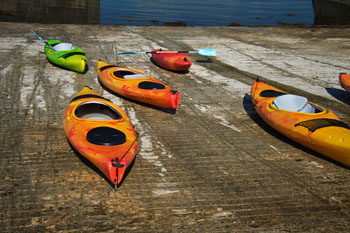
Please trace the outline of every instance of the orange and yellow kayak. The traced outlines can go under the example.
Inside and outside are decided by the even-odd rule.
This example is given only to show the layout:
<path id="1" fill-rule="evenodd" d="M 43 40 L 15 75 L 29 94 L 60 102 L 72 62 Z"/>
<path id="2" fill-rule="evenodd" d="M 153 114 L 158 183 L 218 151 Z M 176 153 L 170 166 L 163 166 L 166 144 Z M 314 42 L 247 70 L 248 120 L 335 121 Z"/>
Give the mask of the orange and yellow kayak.
<path id="1" fill-rule="evenodd" d="M 151 76 L 146 74 L 143 72 L 135 69 L 115 66 L 101 61 L 99 61 L 97 65 L 97 72 L 100 80 L 103 85 L 112 91 L 120 95 L 130 99 L 149 104 L 163 108 L 171 109 L 175 109 L 178 107 L 181 97 L 180 93 L 177 91 Z"/>
<path id="2" fill-rule="evenodd" d="M 350 133 L 349 126 L 343 122 L 339 120 L 337 116 L 332 112 L 312 102 L 308 102 L 305 97 L 290 95 L 285 92 L 271 86 L 263 82 L 257 81 L 253 83 L 251 90 L 251 98 L 257 112 L 261 118 L 273 128 L 293 140 L 305 146 L 347 166 L 350 166 Z"/>
<path id="3" fill-rule="evenodd" d="M 159 49 L 155 49 L 151 52 L 154 62 L 156 63 L 163 68 L 168 70 L 177 71 L 187 71 L 190 67 L 192 63 L 189 57 L 184 53 L 165 50 Z"/>
<path id="4" fill-rule="evenodd" d="M 342 73 L 340 73 L 339 76 L 339 82 L 342 87 L 347 91 L 350 92 L 350 74 Z"/>
<path id="5" fill-rule="evenodd" d="M 98 168 L 116 188 L 123 178 L 127 169 L 133 161 L 136 155 L 138 144 L 137 139 L 137 135 L 132 124 L 124 112 L 119 107 L 108 100 L 98 95 L 89 88 L 85 86 L 70 103 L 64 112 L 63 121 L 65 131 L 68 139 L 72 146 L 83 156 Z"/>

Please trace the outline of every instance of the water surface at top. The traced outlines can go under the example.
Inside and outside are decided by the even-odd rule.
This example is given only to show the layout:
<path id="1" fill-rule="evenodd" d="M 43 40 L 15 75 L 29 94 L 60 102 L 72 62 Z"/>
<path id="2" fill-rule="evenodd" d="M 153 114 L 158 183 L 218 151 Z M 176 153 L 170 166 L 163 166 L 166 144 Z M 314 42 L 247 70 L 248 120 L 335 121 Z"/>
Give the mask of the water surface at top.
<path id="1" fill-rule="evenodd" d="M 150 1 L 144 0 L 100 0 L 100 24 L 106 24 L 129 25 L 156 25 L 156 26 L 176 24 L 190 26 L 221 26 L 236 25 L 259 26 L 275 26 L 283 24 L 295 24 L 312 25 L 314 20 L 312 0 L 223 0 L 219 1 L 205 0 L 154 0 Z"/>

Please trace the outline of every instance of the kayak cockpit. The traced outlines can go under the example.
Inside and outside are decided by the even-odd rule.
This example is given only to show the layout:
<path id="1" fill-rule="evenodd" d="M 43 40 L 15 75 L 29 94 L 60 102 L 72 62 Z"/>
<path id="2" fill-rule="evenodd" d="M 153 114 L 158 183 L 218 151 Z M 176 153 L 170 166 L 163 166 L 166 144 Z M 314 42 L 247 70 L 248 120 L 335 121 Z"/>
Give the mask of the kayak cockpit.
<path id="1" fill-rule="evenodd" d="M 122 119 L 122 115 L 114 109 L 109 106 L 108 105 L 101 102 L 93 101 L 89 102 L 86 102 L 78 106 L 75 111 L 75 116 L 79 118 L 93 120 L 115 120 Z"/>
<path id="2" fill-rule="evenodd" d="M 324 110 L 308 102 L 307 98 L 306 97 L 289 94 L 285 94 L 280 96 L 279 96 L 273 101 L 272 105 L 277 108 L 283 110 L 295 112 L 305 113 L 309 113 L 311 114 L 321 112 Z"/>
<path id="3" fill-rule="evenodd" d="M 139 73 L 128 70 L 116 69 L 118 70 L 113 71 L 113 75 L 119 78 L 128 79 L 133 79 L 149 77 L 149 75 Z"/>
<path id="4" fill-rule="evenodd" d="M 51 47 L 53 47 L 55 51 L 63 51 L 72 50 L 76 48 L 70 43 L 60 43 L 58 44 L 57 44 L 53 46 Z"/>

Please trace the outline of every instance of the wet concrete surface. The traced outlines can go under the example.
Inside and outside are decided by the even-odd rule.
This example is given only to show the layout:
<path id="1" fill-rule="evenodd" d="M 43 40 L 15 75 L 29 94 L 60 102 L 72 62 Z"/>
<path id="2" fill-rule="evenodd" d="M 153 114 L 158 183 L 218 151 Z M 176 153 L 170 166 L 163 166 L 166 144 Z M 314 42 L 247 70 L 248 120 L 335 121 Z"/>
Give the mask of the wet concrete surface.
<path id="1" fill-rule="evenodd" d="M 350 218 L 349 169 L 294 143 L 270 128 L 257 115 L 251 103 L 249 94 L 251 85 L 258 76 L 273 85 L 291 93 L 304 95 L 310 100 L 331 109 L 346 123 L 350 123 L 350 96 L 338 84 L 338 72 L 350 72 L 350 29 L 325 28 L 263 27 L 127 27 L 92 25 L 56 25 L 0 23 L 0 94 L 1 98 L 0 194 L 0 227 L 3 232 L 270 232 L 345 232 L 350 230 Z M 97 171 L 71 148 L 66 139 L 62 123 L 63 111 L 71 99 L 85 85 L 117 104 L 127 113 L 139 134 L 140 148 L 133 167 L 116 192 Z M 97 81 L 96 63 L 99 59 L 110 63 L 139 69 L 155 76 L 179 91 L 183 95 L 180 105 L 175 114 L 123 99 L 103 89 Z M 49 63 L 43 53 L 43 44 L 31 34 L 33 29 L 45 39 L 52 38 L 73 43 L 83 48 L 87 54 L 89 69 L 85 75 L 58 68 Z M 133 51 L 148 51 L 158 47 L 177 50 L 217 49 L 217 58 L 192 55 L 193 65 L 188 73 L 176 73 L 164 70 L 154 65 L 147 54 L 117 56 L 116 52 Z"/>

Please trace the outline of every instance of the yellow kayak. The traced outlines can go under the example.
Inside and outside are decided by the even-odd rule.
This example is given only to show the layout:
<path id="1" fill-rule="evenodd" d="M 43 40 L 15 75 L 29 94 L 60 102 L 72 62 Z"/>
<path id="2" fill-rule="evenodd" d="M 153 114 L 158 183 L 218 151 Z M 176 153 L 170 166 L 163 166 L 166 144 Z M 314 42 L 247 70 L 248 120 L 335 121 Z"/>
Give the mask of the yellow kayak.
<path id="1" fill-rule="evenodd" d="M 349 126 L 345 123 L 339 120 L 337 116 L 332 112 L 314 103 L 308 101 L 305 97 L 288 94 L 263 82 L 257 81 L 253 83 L 251 90 L 251 98 L 257 112 L 263 120 L 276 130 L 298 143 L 345 165 L 350 167 L 350 133 Z"/>
<path id="2" fill-rule="evenodd" d="M 97 71 L 99 79 L 104 86 L 116 93 L 127 98 L 156 106 L 163 108 L 172 109 L 176 109 L 180 102 L 181 96 L 179 92 L 170 87 L 153 77 L 144 73 L 144 72 L 135 69 L 115 66 L 102 61 L 98 61 L 97 66 Z"/>
<path id="3" fill-rule="evenodd" d="M 83 156 L 96 166 L 116 188 L 121 182 L 125 175 L 128 168 L 134 160 L 136 155 L 138 146 L 137 135 L 131 122 L 125 113 L 119 107 L 108 100 L 98 95 L 89 88 L 85 86 L 70 103 L 64 112 L 63 121 L 64 128 L 68 139 L 72 146 Z"/>

